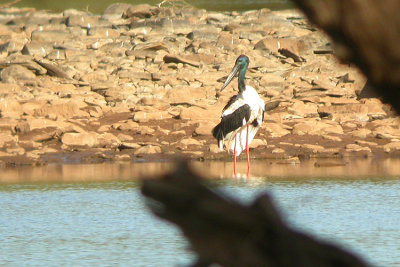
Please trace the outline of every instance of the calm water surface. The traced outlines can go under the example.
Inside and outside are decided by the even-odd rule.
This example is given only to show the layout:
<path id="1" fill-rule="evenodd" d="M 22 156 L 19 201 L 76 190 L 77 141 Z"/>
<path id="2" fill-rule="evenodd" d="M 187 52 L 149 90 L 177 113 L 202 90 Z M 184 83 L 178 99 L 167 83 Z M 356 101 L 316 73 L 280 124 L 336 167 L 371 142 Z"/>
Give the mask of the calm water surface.
<path id="1" fill-rule="evenodd" d="M 139 191 L 140 183 L 135 178 L 145 170 L 159 173 L 171 168 L 170 163 L 122 164 L 110 164 L 50 166 L 38 168 L 27 168 L 0 170 L 0 266 L 183 266 L 195 258 L 187 249 L 187 244 L 177 229 L 168 223 L 155 219 L 146 208 Z M 230 163 L 195 163 L 195 168 L 207 171 L 214 177 L 213 184 L 217 184 L 218 189 L 247 203 L 261 192 L 269 191 L 292 226 L 317 235 L 354 251 L 378 266 L 400 266 L 400 178 L 400 172 L 392 160 L 393 169 L 385 162 L 364 161 L 317 169 L 314 164 L 286 165 L 262 162 L 253 162 L 254 173 L 259 165 L 264 166 L 264 175 L 255 175 L 248 179 L 218 178 L 217 172 L 223 173 L 231 167 Z M 352 175 L 353 165 L 359 168 L 359 176 Z M 100 172 L 104 174 L 100 181 L 93 178 Z M 107 175 L 106 168 L 114 175 L 112 179 Z M 370 166 L 369 173 L 362 173 L 367 168 L 364 164 Z M 39 180 L 39 172 L 47 179 Z M 76 178 L 78 171 L 82 176 Z M 50 180 L 52 172 L 55 178 Z"/>

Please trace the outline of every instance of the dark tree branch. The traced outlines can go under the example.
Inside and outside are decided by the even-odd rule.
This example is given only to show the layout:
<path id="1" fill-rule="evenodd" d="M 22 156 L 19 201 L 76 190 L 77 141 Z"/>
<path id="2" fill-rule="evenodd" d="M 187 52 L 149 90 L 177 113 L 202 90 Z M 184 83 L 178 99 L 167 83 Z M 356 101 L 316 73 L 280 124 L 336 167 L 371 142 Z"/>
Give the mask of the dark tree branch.
<path id="1" fill-rule="evenodd" d="M 316 240 L 309 236 L 293 230 L 285 224 L 268 195 L 259 196 L 252 205 L 245 206 L 221 194 L 217 194 L 202 183 L 202 179 L 191 171 L 186 163 L 181 163 L 175 171 L 159 179 L 143 181 L 142 193 L 156 202 L 148 202 L 154 213 L 160 217 L 178 225 L 190 242 L 193 249 L 197 254 L 199 258 L 197 266 L 206 266 L 210 263 L 217 263 L 223 266 L 334 266 L 368 266 L 363 262 L 353 255 L 335 246 Z"/>
<path id="2" fill-rule="evenodd" d="M 311 22 L 323 29 L 326 33 L 332 37 L 336 46 L 335 54 L 344 61 L 355 63 L 364 73 L 368 78 L 370 85 L 374 87 L 378 94 L 382 96 L 385 101 L 391 103 L 398 113 L 400 109 L 400 51 L 399 47 L 400 41 L 400 1 L 396 0 L 382 0 L 378 1 L 372 0 L 294 0 L 298 7 L 303 10 Z"/>

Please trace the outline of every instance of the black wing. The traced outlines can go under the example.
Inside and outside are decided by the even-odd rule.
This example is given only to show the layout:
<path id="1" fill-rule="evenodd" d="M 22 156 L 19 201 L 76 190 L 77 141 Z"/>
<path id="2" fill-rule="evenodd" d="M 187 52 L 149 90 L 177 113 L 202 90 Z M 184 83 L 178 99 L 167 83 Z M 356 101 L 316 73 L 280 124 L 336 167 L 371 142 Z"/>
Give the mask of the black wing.
<path id="1" fill-rule="evenodd" d="M 255 118 L 251 124 L 253 127 L 257 127 L 263 122 L 264 118 L 264 112 L 263 110 L 261 120 L 259 123 L 258 118 Z"/>
<path id="2" fill-rule="evenodd" d="M 249 120 L 251 111 L 249 105 L 245 104 L 236 110 L 232 113 L 223 117 L 220 122 L 212 131 L 213 136 L 218 140 L 220 140 L 224 138 L 227 134 L 238 129 L 243 126 L 243 120 L 244 118 L 246 122 Z"/>
<path id="3" fill-rule="evenodd" d="M 227 109 L 228 109 L 230 105 L 231 105 L 239 98 L 239 94 L 232 96 L 229 100 L 227 104 L 225 106 L 222 111 L 223 112 Z"/>

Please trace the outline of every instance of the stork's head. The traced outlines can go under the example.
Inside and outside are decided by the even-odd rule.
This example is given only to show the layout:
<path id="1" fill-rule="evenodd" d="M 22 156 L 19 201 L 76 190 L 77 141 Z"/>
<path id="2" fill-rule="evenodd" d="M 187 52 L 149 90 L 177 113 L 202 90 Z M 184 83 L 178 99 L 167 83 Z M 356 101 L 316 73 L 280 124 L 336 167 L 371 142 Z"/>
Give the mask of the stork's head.
<path id="1" fill-rule="evenodd" d="M 244 76 L 244 72 L 247 70 L 249 63 L 249 58 L 245 55 L 240 55 L 237 59 L 235 63 L 235 65 L 231 72 L 228 76 L 221 90 L 222 90 L 227 87 L 232 80 L 237 74 L 240 70 Z"/>

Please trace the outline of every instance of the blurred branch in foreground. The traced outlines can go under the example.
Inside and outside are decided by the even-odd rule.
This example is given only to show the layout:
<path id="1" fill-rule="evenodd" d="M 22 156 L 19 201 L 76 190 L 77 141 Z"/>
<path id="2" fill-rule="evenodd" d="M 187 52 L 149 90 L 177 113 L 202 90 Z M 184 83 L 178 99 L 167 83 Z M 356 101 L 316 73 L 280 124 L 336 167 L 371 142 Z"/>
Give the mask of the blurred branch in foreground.
<path id="1" fill-rule="evenodd" d="M 400 52 L 399 48 L 400 38 L 400 1 L 396 0 L 382 0 L 380 1 L 370 0 L 294 0 L 300 9 L 304 11 L 310 21 L 326 31 L 333 39 L 336 47 L 336 54 L 342 61 L 355 63 L 366 75 L 370 84 L 383 99 L 386 102 L 391 103 L 396 110 L 400 113 Z"/>
<path id="2" fill-rule="evenodd" d="M 190 242 L 193 250 L 197 253 L 198 261 L 194 266 L 207 266 L 214 262 L 224 266 L 343 266 L 368 266 L 364 262 L 353 255 L 337 247 L 324 242 L 318 241 L 312 237 L 289 228 L 279 214 L 268 195 L 261 195 L 249 206 L 243 205 L 225 196 L 216 193 L 204 185 L 202 179 L 191 171 L 186 162 L 181 162 L 175 171 L 157 179 L 144 181 L 141 193 L 155 201 L 149 201 L 150 208 L 157 216 L 177 224 Z"/>

